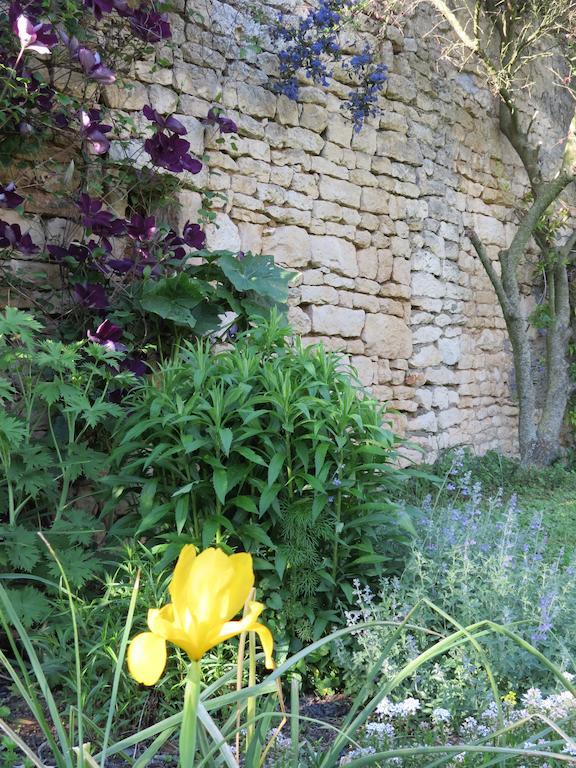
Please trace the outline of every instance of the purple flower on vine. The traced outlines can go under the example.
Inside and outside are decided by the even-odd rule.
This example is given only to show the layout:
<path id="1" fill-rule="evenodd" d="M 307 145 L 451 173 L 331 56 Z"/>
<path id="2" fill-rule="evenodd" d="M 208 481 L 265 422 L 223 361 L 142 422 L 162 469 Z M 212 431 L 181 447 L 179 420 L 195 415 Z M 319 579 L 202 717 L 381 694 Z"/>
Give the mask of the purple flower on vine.
<path id="1" fill-rule="evenodd" d="M 167 233 L 162 242 L 162 247 L 168 254 L 170 258 L 180 260 L 186 256 L 186 250 L 182 247 L 186 241 L 171 229 Z"/>
<path id="2" fill-rule="evenodd" d="M 95 234 L 105 238 L 111 236 L 119 236 L 125 233 L 126 229 L 126 222 L 122 219 L 116 218 L 112 213 L 102 210 L 102 201 L 91 198 L 86 193 L 82 193 L 77 205 L 82 214 L 82 222 L 83 226 Z"/>
<path id="3" fill-rule="evenodd" d="M 96 155 L 102 155 L 107 153 L 110 147 L 110 140 L 104 135 L 112 130 L 112 126 L 107 124 L 100 123 L 100 110 L 96 109 L 91 109 L 87 112 L 82 110 L 80 114 L 81 126 L 81 134 Z"/>
<path id="4" fill-rule="evenodd" d="M 101 19 L 104 13 L 111 13 L 115 6 L 114 0 L 84 0 L 84 6 L 90 9 L 94 13 L 95 17 L 99 20 Z"/>
<path id="5" fill-rule="evenodd" d="M 104 288 L 101 284 L 85 283 L 79 283 L 74 286 L 74 291 L 79 302 L 88 308 L 102 310 L 107 308 L 109 302 Z"/>
<path id="6" fill-rule="evenodd" d="M 145 141 L 144 147 L 150 156 L 153 164 L 173 172 L 178 173 L 187 170 L 193 174 L 199 173 L 203 166 L 199 161 L 191 157 L 188 153 L 191 144 L 174 133 L 170 136 L 160 131 Z"/>
<path id="7" fill-rule="evenodd" d="M 141 215 L 136 213 L 132 215 L 130 222 L 127 223 L 126 228 L 127 233 L 132 239 L 147 242 L 152 240 L 157 230 L 156 224 L 154 216 L 144 217 Z"/>
<path id="8" fill-rule="evenodd" d="M 95 332 L 88 330 L 87 335 L 88 339 L 113 351 L 126 351 L 127 347 L 119 341 L 123 334 L 123 329 L 106 319 L 98 327 Z"/>
<path id="9" fill-rule="evenodd" d="M 79 62 L 86 76 L 102 84 L 110 84 L 115 82 L 116 78 L 113 72 L 102 64 L 100 56 L 97 52 L 94 52 L 82 46 L 78 46 L 76 50 L 75 55 Z M 76 39 L 72 38 L 71 42 Z"/>
<path id="10" fill-rule="evenodd" d="M 54 259 L 58 261 L 62 261 L 70 259 L 80 264 L 87 262 L 93 255 L 94 249 L 98 247 L 96 241 L 92 240 L 87 244 L 80 243 L 75 241 L 69 244 L 68 249 L 58 245 L 48 245 L 47 250 Z"/>
<path id="11" fill-rule="evenodd" d="M 145 105 L 142 109 L 142 113 L 149 121 L 155 123 L 162 130 L 169 130 L 178 135 L 182 136 L 187 134 L 187 130 L 183 124 L 172 115 L 165 117 L 162 116 L 149 105 Z"/>
<path id="12" fill-rule="evenodd" d="M 0 248 L 11 248 L 18 251 L 23 254 L 30 255 L 37 253 L 40 249 L 33 242 L 29 233 L 23 234 L 18 224 L 10 224 L 0 220 Z"/>
<path id="13" fill-rule="evenodd" d="M 13 181 L 5 185 L 0 185 L 0 207 L 11 209 L 16 208 L 24 202 L 24 198 L 15 192 L 16 187 Z"/>
<path id="14" fill-rule="evenodd" d="M 205 118 L 200 119 L 200 122 L 205 125 L 217 126 L 221 134 L 235 133 L 238 132 L 237 124 L 232 120 L 221 115 L 212 107 L 208 112 Z"/>
<path id="15" fill-rule="evenodd" d="M 183 240 L 185 244 L 196 249 L 200 249 L 204 247 L 206 240 L 206 235 L 199 225 L 187 221 L 183 229 Z"/>
<path id="16" fill-rule="evenodd" d="M 24 14 L 20 14 L 13 23 L 12 28 L 13 32 L 17 35 L 20 43 L 20 51 L 16 61 L 16 65 L 20 60 L 25 50 L 29 50 L 41 54 L 50 54 L 53 46 L 57 44 L 58 38 L 54 33 L 51 25 L 44 23 L 33 24 Z"/>
<path id="17" fill-rule="evenodd" d="M 129 14 L 130 24 L 134 33 L 139 37 L 146 42 L 154 43 L 162 40 L 171 38 L 172 35 L 170 25 L 165 16 L 154 10 L 145 10 L 142 6 Z"/>
<path id="18" fill-rule="evenodd" d="M 150 372 L 150 368 L 147 363 L 143 360 L 139 358 L 127 358 L 121 362 L 121 368 L 127 370 L 131 372 L 136 376 L 140 377 L 144 376 Z"/>

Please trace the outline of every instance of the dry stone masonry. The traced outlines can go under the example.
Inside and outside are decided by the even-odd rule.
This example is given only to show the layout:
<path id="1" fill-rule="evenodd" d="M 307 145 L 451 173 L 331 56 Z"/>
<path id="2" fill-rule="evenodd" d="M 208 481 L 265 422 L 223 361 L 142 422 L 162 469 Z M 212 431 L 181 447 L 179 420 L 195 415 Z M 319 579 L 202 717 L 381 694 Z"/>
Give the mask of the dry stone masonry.
<path id="1" fill-rule="evenodd" d="M 381 113 L 356 134 L 340 108 L 349 90 L 344 73 L 324 89 L 304 84 L 298 104 L 271 90 L 279 64 L 267 25 L 279 12 L 304 11 L 290 0 L 273 5 L 218 0 L 180 1 L 180 12 L 171 14 L 175 46 L 162 46 L 136 66 L 130 88 L 116 85 L 106 88 L 106 103 L 142 123 L 137 111 L 149 102 L 160 112 L 173 112 L 187 126 L 195 153 L 206 155 L 206 167 L 180 195 L 182 223 L 193 217 L 202 202 L 194 184 L 223 194 L 213 201 L 218 216 L 208 232 L 208 247 L 271 253 L 282 264 L 300 273 L 291 289 L 289 319 L 307 343 L 322 341 L 329 349 L 341 351 L 357 369 L 361 382 L 393 409 L 396 426 L 435 455 L 438 450 L 464 442 L 482 453 L 489 448 L 515 451 L 515 408 L 511 383 L 511 363 L 503 320 L 493 291 L 464 232 L 473 225 L 493 256 L 511 237 L 512 203 L 527 186 L 513 153 L 497 130 L 493 99 L 474 73 L 462 73 L 441 59 L 441 51 L 431 31 L 433 23 L 426 11 L 377 38 L 378 27 L 347 35 L 349 53 L 361 51 L 366 40 L 379 49 L 390 70 Z M 239 125 L 240 138 L 221 147 L 214 132 L 199 122 L 216 100 Z M 135 135 L 128 149 L 113 145 L 113 157 L 139 148 L 141 139 Z M 194 23 L 186 23 L 184 10 L 194 11 Z"/>

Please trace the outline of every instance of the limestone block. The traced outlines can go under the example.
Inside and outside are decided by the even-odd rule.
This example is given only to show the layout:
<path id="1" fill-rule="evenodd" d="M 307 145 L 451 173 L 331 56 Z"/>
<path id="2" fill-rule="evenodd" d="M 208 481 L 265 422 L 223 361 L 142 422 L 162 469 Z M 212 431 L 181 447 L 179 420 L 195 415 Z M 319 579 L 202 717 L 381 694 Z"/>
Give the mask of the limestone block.
<path id="1" fill-rule="evenodd" d="M 321 174 L 319 188 L 321 198 L 326 200 L 335 202 L 355 208 L 360 207 L 361 188 L 346 181 L 322 175 Z"/>
<path id="2" fill-rule="evenodd" d="M 267 214 L 272 220 L 282 224 L 293 225 L 304 227 L 310 226 L 311 221 L 311 213 L 308 211 L 302 211 L 292 208 L 282 208 L 278 206 L 269 206 L 267 209 Z"/>
<path id="3" fill-rule="evenodd" d="M 373 355 L 389 359 L 410 358 L 412 354 L 412 338 L 411 331 L 403 320 L 394 316 L 386 316 L 379 314 L 367 314 L 362 338 L 366 344 L 366 354 Z"/>
<path id="4" fill-rule="evenodd" d="M 324 146 L 325 142 L 323 138 L 312 131 L 299 127 L 286 128 L 287 134 L 287 138 L 289 145 L 297 149 L 304 150 L 313 154 L 318 155 Z"/>
<path id="5" fill-rule="evenodd" d="M 316 133 L 322 133 L 328 124 L 328 113 L 324 108 L 314 104 L 303 104 L 300 120 L 300 126 Z"/>
<path id="6" fill-rule="evenodd" d="M 269 233 L 265 233 L 262 239 L 262 251 L 275 257 L 276 261 L 289 267 L 298 269 L 305 267 L 310 263 L 311 251 L 311 241 L 310 236 L 305 230 L 295 226 L 285 226 L 276 228 Z"/>
<path id="7" fill-rule="evenodd" d="M 390 131 L 388 132 L 380 132 L 377 136 L 377 151 L 378 155 L 410 165 L 419 166 L 423 164 L 423 156 L 418 143 L 414 140 L 408 139 L 400 134 Z"/>
<path id="8" fill-rule="evenodd" d="M 298 125 L 299 119 L 298 108 L 298 104 L 284 95 L 280 95 L 277 100 L 276 120 L 282 125 L 290 125 L 294 126 Z"/>
<path id="9" fill-rule="evenodd" d="M 200 194 L 187 189 L 183 189 L 178 192 L 178 201 L 179 205 L 178 214 L 178 228 L 180 232 L 187 222 L 197 223 L 198 219 L 198 213 L 202 206 L 202 199 Z"/>
<path id="10" fill-rule="evenodd" d="M 353 133 L 351 144 L 352 149 L 365 153 L 371 157 L 376 153 L 376 130 L 368 124 L 365 124 L 360 131 Z"/>
<path id="11" fill-rule="evenodd" d="M 412 291 L 414 296 L 419 296 L 428 297 L 433 299 L 437 299 L 445 296 L 446 288 L 444 283 L 432 275 L 422 272 L 415 272 L 412 277 Z"/>
<path id="12" fill-rule="evenodd" d="M 358 251 L 357 258 L 360 277 L 375 280 L 378 273 L 378 254 L 376 248 L 367 248 Z"/>
<path id="13" fill-rule="evenodd" d="M 208 61 L 216 71 L 222 71 L 226 65 L 226 58 L 214 50 L 207 49 L 205 44 L 201 45 L 193 42 L 187 42 L 178 47 L 182 54 L 182 58 L 186 61 L 201 67 L 205 66 Z"/>
<path id="14" fill-rule="evenodd" d="M 354 282 L 356 290 L 364 294 L 373 295 L 377 295 L 380 290 L 380 284 L 376 281 L 361 277 L 357 277 Z"/>
<path id="15" fill-rule="evenodd" d="M 239 231 L 237 226 L 230 218 L 227 214 L 217 212 L 216 219 L 205 228 L 206 234 L 206 247 L 211 250 L 227 250 L 237 252 L 241 249 L 241 240 Z"/>
<path id="16" fill-rule="evenodd" d="M 350 242 L 334 236 L 311 236 L 311 262 L 313 266 L 320 267 L 327 267 L 331 270 L 347 277 L 353 278 L 358 276 L 358 265 L 355 247 Z"/>
<path id="17" fill-rule="evenodd" d="M 248 222 L 239 222 L 238 227 L 241 239 L 241 249 L 244 251 L 249 251 L 257 254 L 262 252 L 262 227 Z"/>
<path id="18" fill-rule="evenodd" d="M 454 365 L 459 361 L 461 356 L 460 341 L 460 337 L 456 337 L 452 338 L 443 338 L 438 341 L 438 347 L 442 357 L 442 361 L 447 365 Z"/>
<path id="19" fill-rule="evenodd" d="M 269 91 L 264 88 L 240 82 L 237 85 L 238 108 L 242 112 L 255 117 L 273 118 L 276 112 L 276 97 Z"/>
<path id="20" fill-rule="evenodd" d="M 138 81 L 150 83 L 156 83 L 162 85 L 171 85 L 172 81 L 172 71 L 168 68 L 163 68 L 159 66 L 152 61 L 143 61 L 135 61 L 135 76 Z"/>
<path id="21" fill-rule="evenodd" d="M 310 309 L 312 321 L 312 328 L 314 332 L 325 334 L 329 336 L 355 337 L 360 336 L 366 316 L 364 311 L 345 308 L 334 306 L 327 305 L 323 306 L 312 306 Z"/>
<path id="22" fill-rule="evenodd" d="M 432 412 L 428 412 L 411 419 L 409 423 L 410 431 L 419 432 L 425 432 L 434 433 L 438 431 L 438 423 L 435 414 Z"/>
<path id="23" fill-rule="evenodd" d="M 295 306 L 288 309 L 288 320 L 293 330 L 300 335 L 306 334 L 311 331 L 312 324 L 309 315 L 299 307 Z"/>
<path id="24" fill-rule="evenodd" d="M 375 382 L 376 368 L 375 363 L 367 357 L 358 355 L 351 358 L 351 366 L 357 371 L 359 380 L 363 386 L 370 386 Z"/>
<path id="25" fill-rule="evenodd" d="M 113 109 L 121 109 L 129 111 L 140 110 L 149 103 L 148 88 L 141 83 L 124 81 L 122 85 L 115 84 L 104 86 L 103 91 L 104 103 L 109 107 Z"/>
<path id="26" fill-rule="evenodd" d="M 414 344 L 418 344 L 431 343 L 437 340 L 441 335 L 441 330 L 433 325 L 423 325 L 413 330 L 413 340 Z"/>
<path id="27" fill-rule="evenodd" d="M 433 343 L 420 348 L 411 358 L 410 363 L 414 368 L 422 368 L 439 365 L 442 361 L 442 356 L 439 350 Z"/>
<path id="28" fill-rule="evenodd" d="M 326 201 L 316 200 L 313 205 L 313 216 L 324 221 L 340 222 L 343 218 L 343 210 L 341 206 L 336 203 Z"/>
<path id="29" fill-rule="evenodd" d="M 214 71 L 205 67 L 199 67 L 193 64 L 175 63 L 173 71 L 173 84 L 176 90 L 206 99 L 208 101 L 214 101 L 220 89 L 219 79 Z"/>
<path id="30" fill-rule="evenodd" d="M 314 178 L 311 174 L 307 174 L 295 172 L 293 175 L 291 188 L 297 192 L 305 194 L 312 198 L 317 198 L 319 193 L 318 190 L 318 186 Z"/>
<path id="31" fill-rule="evenodd" d="M 420 271 L 435 275 L 440 275 L 442 272 L 442 264 L 439 257 L 428 251 L 421 250 L 415 252 L 412 257 L 412 267 L 414 271 Z"/>
<path id="32" fill-rule="evenodd" d="M 393 255 L 391 250 L 377 250 L 378 258 L 378 264 L 377 281 L 381 284 L 387 282 L 391 277 L 393 265 Z"/>
<path id="33" fill-rule="evenodd" d="M 171 89 L 159 84 L 152 84 L 149 89 L 149 102 L 158 113 L 163 114 L 174 113 L 177 110 L 179 97 L 177 93 Z"/>
<path id="34" fill-rule="evenodd" d="M 376 313 L 380 310 L 379 300 L 376 296 L 353 292 L 347 293 L 351 301 L 351 305 L 355 308 L 363 309 L 369 312 Z M 342 297 L 339 302 L 342 304 Z"/>
<path id="35" fill-rule="evenodd" d="M 361 193 L 360 206 L 361 210 L 377 214 L 383 214 L 388 213 L 388 195 L 384 193 L 380 190 L 369 187 L 363 187 Z"/>
<path id="36" fill-rule="evenodd" d="M 350 147 L 352 139 L 353 127 L 352 122 L 348 119 L 343 118 L 341 115 L 334 115 L 330 114 L 326 130 L 326 137 L 328 141 L 343 147 Z"/>
<path id="37" fill-rule="evenodd" d="M 338 292 L 335 288 L 325 285 L 302 285 L 301 290 L 301 302 L 320 305 L 321 304 L 330 304 L 334 305 L 338 304 Z"/>
<path id="38" fill-rule="evenodd" d="M 247 195 L 255 195 L 257 190 L 257 182 L 253 178 L 240 175 L 234 175 L 232 178 L 231 187 L 234 192 L 238 192 Z"/>
<path id="39" fill-rule="evenodd" d="M 410 261 L 407 259 L 395 257 L 393 263 L 392 278 L 394 281 L 403 285 L 410 285 L 411 276 Z"/>
<path id="40" fill-rule="evenodd" d="M 386 98 L 392 100 L 403 102 L 407 104 L 412 103 L 416 100 L 417 91 L 414 82 L 413 78 L 408 78 L 390 71 L 388 77 L 386 91 Z"/>
<path id="41" fill-rule="evenodd" d="M 294 174 L 293 170 L 286 166 L 282 167 L 273 166 L 270 170 L 270 179 L 271 183 L 287 188 L 290 186 Z"/>
<path id="42" fill-rule="evenodd" d="M 445 409 L 438 414 L 438 426 L 442 429 L 446 429 L 455 425 L 461 422 L 463 418 L 463 415 L 461 410 L 457 408 Z"/>
<path id="43" fill-rule="evenodd" d="M 499 247 L 505 247 L 505 231 L 502 222 L 494 218 L 479 214 L 474 214 L 474 228 L 481 241 L 486 245 L 495 245 Z"/>
<path id="44" fill-rule="evenodd" d="M 344 288 L 348 289 L 353 290 L 354 286 L 354 280 L 350 278 L 342 276 L 333 272 L 328 272 L 324 277 L 324 282 L 328 285 L 338 288 Z"/>

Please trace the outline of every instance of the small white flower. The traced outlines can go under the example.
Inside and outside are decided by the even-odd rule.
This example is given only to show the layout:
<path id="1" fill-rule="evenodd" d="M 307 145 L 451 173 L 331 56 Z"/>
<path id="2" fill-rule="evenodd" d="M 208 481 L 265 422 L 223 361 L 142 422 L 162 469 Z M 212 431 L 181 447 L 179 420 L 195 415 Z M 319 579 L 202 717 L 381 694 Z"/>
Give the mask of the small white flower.
<path id="1" fill-rule="evenodd" d="M 392 740 L 395 735 L 395 729 L 391 722 L 368 722 L 365 727 L 366 733 L 371 736 L 377 737 L 375 738 Z"/>
<path id="2" fill-rule="evenodd" d="M 408 697 L 403 701 L 398 703 L 396 706 L 397 713 L 399 716 L 406 717 L 413 715 L 420 709 L 420 701 L 412 697 Z"/>
<path id="3" fill-rule="evenodd" d="M 433 708 L 431 715 L 432 722 L 435 724 L 446 723 L 450 722 L 452 716 L 449 710 L 441 707 Z"/>

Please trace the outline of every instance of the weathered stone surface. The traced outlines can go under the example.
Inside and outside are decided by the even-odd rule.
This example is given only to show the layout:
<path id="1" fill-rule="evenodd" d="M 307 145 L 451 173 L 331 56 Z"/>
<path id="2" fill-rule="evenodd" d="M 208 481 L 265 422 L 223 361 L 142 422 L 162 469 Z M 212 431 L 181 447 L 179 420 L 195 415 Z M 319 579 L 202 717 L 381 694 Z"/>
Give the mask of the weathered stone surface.
<path id="1" fill-rule="evenodd" d="M 275 227 L 271 232 L 265 232 L 262 238 L 262 249 L 264 253 L 268 253 L 275 256 L 276 261 L 289 267 L 299 269 L 307 266 L 311 260 L 311 251 L 312 247 L 310 235 L 304 229 L 294 226 Z"/>
<path id="2" fill-rule="evenodd" d="M 235 252 L 239 251 L 241 247 L 241 239 L 237 225 L 233 222 L 227 214 L 222 213 L 218 213 L 214 222 L 210 224 L 205 228 L 206 236 L 206 247 L 212 250 L 229 250 Z"/>
<path id="3" fill-rule="evenodd" d="M 412 355 L 412 338 L 411 331 L 403 320 L 393 316 L 385 316 L 378 314 L 367 314 L 362 337 L 366 344 L 366 354 L 373 355 L 389 359 L 408 358 Z"/>
<path id="4" fill-rule="evenodd" d="M 355 337 L 359 336 L 364 325 L 365 315 L 364 311 L 326 305 L 327 306 L 312 306 L 310 310 L 312 321 L 312 330 L 317 333 L 325 334 L 329 336 L 335 335 L 345 337 Z"/>
<path id="5" fill-rule="evenodd" d="M 333 236 L 313 236 L 310 238 L 311 244 L 311 262 L 313 266 L 320 267 L 326 267 L 342 275 L 349 277 L 357 277 L 359 273 L 355 247 L 349 242 Z"/>
<path id="6" fill-rule="evenodd" d="M 346 181 L 321 175 L 319 185 L 320 195 L 323 199 L 336 202 L 356 208 L 360 206 L 361 188 Z"/>

